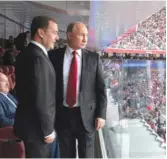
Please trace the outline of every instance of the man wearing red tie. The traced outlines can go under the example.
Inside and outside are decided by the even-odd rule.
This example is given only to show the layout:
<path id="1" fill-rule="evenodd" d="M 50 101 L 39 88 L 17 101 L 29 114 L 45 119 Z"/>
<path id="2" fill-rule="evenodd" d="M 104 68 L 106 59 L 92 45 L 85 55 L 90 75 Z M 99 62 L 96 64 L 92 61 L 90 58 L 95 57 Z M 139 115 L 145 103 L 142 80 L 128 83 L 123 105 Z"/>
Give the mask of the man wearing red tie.
<path id="1" fill-rule="evenodd" d="M 50 59 L 55 69 L 57 78 L 56 81 L 56 118 L 55 127 L 57 132 L 58 140 L 60 148 L 60 158 L 76 158 L 76 140 L 78 140 L 78 146 L 79 158 L 94 158 L 94 147 L 95 131 L 103 127 L 105 123 L 107 102 L 106 91 L 102 68 L 99 56 L 97 53 L 89 52 L 88 50 L 84 49 L 86 46 L 88 38 L 88 31 L 86 27 L 83 23 L 79 22 L 74 22 L 69 25 L 67 29 L 67 34 L 68 46 L 55 51 L 50 52 Z"/>

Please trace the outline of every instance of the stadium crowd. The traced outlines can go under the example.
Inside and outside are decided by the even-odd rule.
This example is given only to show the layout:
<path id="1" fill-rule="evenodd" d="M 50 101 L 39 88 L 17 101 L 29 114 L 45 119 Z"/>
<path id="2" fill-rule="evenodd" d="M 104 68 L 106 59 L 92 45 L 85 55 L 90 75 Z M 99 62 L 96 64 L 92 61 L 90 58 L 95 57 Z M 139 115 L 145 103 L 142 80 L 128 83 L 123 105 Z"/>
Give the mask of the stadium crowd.
<path id="1" fill-rule="evenodd" d="M 166 48 L 166 25 L 166 14 L 165 16 L 166 11 L 166 7 L 163 7 L 162 9 L 148 18 L 137 25 L 136 28 L 137 28 L 135 32 L 134 32 L 128 36 L 117 42 L 112 44 L 110 47 L 111 48 L 133 49 L 152 50 L 165 50 Z"/>
<path id="2" fill-rule="evenodd" d="M 107 58 L 103 58 L 103 62 L 105 73 L 106 83 L 111 92 L 111 94 L 114 99 L 115 104 L 117 104 L 121 106 L 120 118 L 140 118 L 144 119 L 159 136 L 163 138 L 166 143 L 166 102 L 165 81 L 166 77 L 165 68 L 158 67 L 158 68 L 138 67 L 124 67 L 125 65 L 125 60 L 117 59 L 118 60 L 112 60 Z M 127 64 L 134 63 L 132 64 L 140 62 L 133 59 L 129 60 L 126 60 Z M 158 66 L 162 61 L 152 61 Z M 148 63 L 148 60 L 143 60 Z"/>
<path id="3" fill-rule="evenodd" d="M 160 11 L 154 14 L 150 17 L 141 23 L 139 23 L 138 28 L 138 32 L 139 32 L 145 37 L 149 39 L 151 43 L 155 44 L 157 46 L 162 50 L 163 50 L 167 49 L 165 48 L 166 38 L 166 7 L 163 7 Z"/>

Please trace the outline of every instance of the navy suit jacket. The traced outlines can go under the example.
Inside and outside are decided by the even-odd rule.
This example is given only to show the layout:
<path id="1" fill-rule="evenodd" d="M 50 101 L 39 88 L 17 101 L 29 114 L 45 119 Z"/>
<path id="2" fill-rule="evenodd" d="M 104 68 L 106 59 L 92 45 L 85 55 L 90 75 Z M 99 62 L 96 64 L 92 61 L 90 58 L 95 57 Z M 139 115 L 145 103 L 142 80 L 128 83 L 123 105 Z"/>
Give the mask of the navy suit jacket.
<path id="1" fill-rule="evenodd" d="M 0 93 L 0 127 L 2 127 L 13 126 L 14 122 L 15 114 L 16 110 L 16 106 L 15 108 L 14 106 L 4 95 Z M 17 100 L 9 93 L 8 92 L 8 96 L 16 105 L 17 107 Z"/>

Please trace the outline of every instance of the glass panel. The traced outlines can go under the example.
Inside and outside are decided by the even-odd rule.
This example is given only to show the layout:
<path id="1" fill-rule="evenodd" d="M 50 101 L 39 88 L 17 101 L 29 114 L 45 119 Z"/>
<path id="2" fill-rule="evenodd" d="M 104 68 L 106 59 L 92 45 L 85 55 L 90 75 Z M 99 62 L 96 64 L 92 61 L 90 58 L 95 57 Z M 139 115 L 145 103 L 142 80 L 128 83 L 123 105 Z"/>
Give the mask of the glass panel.
<path id="1" fill-rule="evenodd" d="M 108 100 L 107 117 L 106 124 L 103 130 L 103 133 L 108 157 L 113 158 L 133 157 L 131 158 L 139 157 L 143 158 L 152 157 L 165 157 L 165 148 L 163 147 L 165 142 L 166 134 L 166 91 L 165 85 L 166 73 L 165 71 L 166 65 L 165 61 L 161 60 L 120 60 L 102 59 L 104 66 L 104 70 L 107 89 Z"/>

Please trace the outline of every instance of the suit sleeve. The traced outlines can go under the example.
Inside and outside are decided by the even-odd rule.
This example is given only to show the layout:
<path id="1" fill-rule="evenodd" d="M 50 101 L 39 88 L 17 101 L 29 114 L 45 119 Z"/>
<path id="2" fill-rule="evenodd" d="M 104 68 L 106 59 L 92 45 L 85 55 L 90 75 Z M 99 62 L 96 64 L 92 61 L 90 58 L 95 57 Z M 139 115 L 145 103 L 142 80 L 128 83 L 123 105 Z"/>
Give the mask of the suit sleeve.
<path id="1" fill-rule="evenodd" d="M 105 81 L 103 73 L 103 69 L 102 65 L 99 54 L 98 56 L 97 59 L 98 63 L 97 61 L 96 79 L 96 100 L 97 106 L 96 113 L 96 117 L 106 119 L 106 115 L 107 103 L 107 99 L 106 90 Z"/>
<path id="2" fill-rule="evenodd" d="M 34 60 L 32 64 L 33 65 L 32 70 L 33 75 L 32 82 L 32 86 L 31 84 L 33 94 L 32 99 L 33 105 L 36 111 L 38 122 L 39 120 L 41 131 L 42 129 L 43 135 L 44 137 L 49 135 L 53 132 L 54 128 L 53 118 L 52 113 L 53 115 L 53 111 L 49 106 L 50 101 L 49 101 L 47 93 L 48 92 L 50 88 L 48 85 L 48 67 L 46 67 L 46 61 L 44 61 L 44 59 L 40 57 L 36 57 Z"/>

